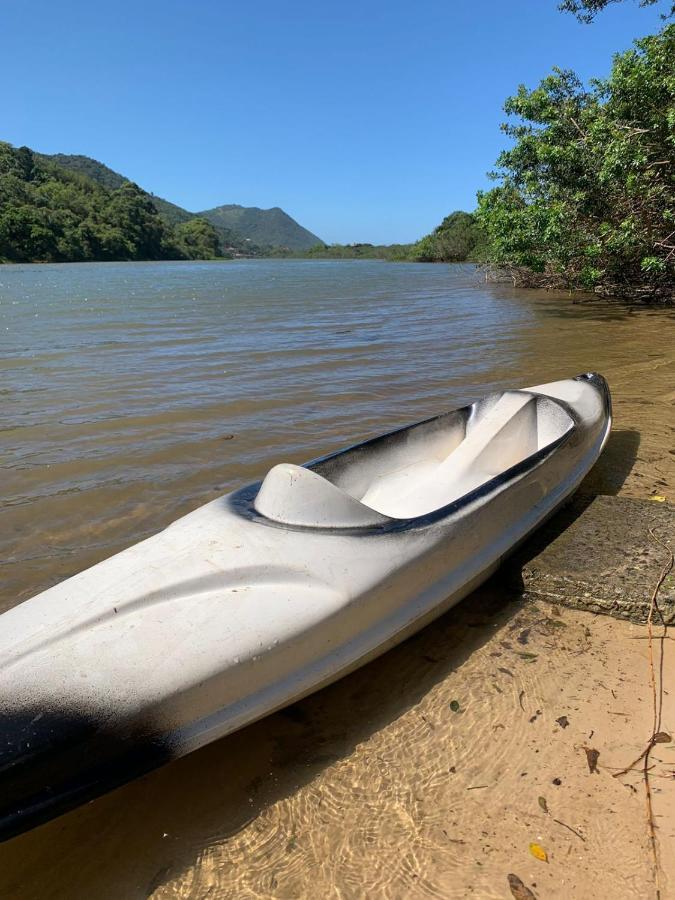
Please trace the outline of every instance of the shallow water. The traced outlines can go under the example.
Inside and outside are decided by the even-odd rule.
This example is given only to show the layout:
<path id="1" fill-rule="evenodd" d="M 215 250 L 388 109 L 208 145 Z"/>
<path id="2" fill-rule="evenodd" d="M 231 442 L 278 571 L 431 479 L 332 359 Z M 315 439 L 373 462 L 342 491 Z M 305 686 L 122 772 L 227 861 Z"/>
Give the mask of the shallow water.
<path id="1" fill-rule="evenodd" d="M 675 358 L 672 317 L 666 312 L 634 311 L 602 302 L 575 304 L 565 295 L 527 292 L 482 283 L 473 268 L 359 262 L 243 261 L 231 263 L 164 263 L 0 267 L 0 463 L 2 500 L 0 609 L 6 608 L 157 530 L 216 495 L 260 476 L 276 461 L 299 462 L 379 432 L 462 404 L 495 388 L 533 384 L 595 369 L 607 377 L 614 395 L 615 429 L 601 462 L 585 482 L 584 490 L 646 497 L 655 492 L 672 497 Z M 14 897 L 105 897 L 269 897 L 465 896 L 473 879 L 478 896 L 504 896 L 503 884 L 491 891 L 460 840 L 446 834 L 454 797 L 447 778 L 451 764 L 470 771 L 468 746 L 453 743 L 452 728 L 437 721 L 457 683 L 451 677 L 510 617 L 504 612 L 474 628 L 471 605 L 365 669 L 318 695 L 1 848 L 0 867 Z M 465 691 L 477 698 L 462 722 L 477 746 L 488 746 L 494 722 L 512 715 L 512 691 L 503 702 L 495 691 L 486 721 L 477 669 Z M 525 752 L 515 734 L 472 762 L 477 779 L 501 777 Z M 556 676 L 528 669 L 522 677 L 532 695 L 549 690 Z M 492 587 L 485 602 L 503 604 L 498 585 Z"/>
<path id="2" fill-rule="evenodd" d="M 2 568 L 1 609 L 145 536 L 215 495 L 257 477 L 280 459 L 299 462 L 384 430 L 451 408 L 499 387 L 532 384 L 596 368 L 610 378 L 622 439 L 613 443 L 627 458 L 613 477 L 617 489 L 642 436 L 641 459 L 656 463 L 666 443 L 673 398 L 672 320 L 666 313 L 631 313 L 604 303 L 574 306 L 566 296 L 537 295 L 481 284 L 473 267 L 387 264 L 376 262 L 243 261 L 232 263 L 158 263 L 0 267 L 0 458 L 4 512 L 0 541 Z M 646 484 L 634 483 L 638 496 L 654 486 L 645 472 Z"/>

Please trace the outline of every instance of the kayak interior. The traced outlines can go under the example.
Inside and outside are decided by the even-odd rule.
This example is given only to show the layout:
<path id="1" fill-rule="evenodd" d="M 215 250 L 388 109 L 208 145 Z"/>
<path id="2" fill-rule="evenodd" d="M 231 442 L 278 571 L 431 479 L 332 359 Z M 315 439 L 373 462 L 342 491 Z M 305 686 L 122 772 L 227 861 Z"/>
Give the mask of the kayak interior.
<path id="1" fill-rule="evenodd" d="M 504 391 L 464 407 L 359 444 L 304 466 L 282 463 L 272 468 L 256 492 L 252 507 L 261 517 L 288 527 L 379 528 L 398 523 L 426 519 L 471 496 L 533 465 L 557 447 L 574 429 L 574 413 L 565 403 L 526 391 Z"/>

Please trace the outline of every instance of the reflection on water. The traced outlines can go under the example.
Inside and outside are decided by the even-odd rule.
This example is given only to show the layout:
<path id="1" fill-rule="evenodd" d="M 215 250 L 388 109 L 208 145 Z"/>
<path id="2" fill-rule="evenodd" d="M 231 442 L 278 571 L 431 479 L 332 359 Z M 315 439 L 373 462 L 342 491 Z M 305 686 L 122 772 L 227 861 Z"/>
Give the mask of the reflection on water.
<path id="1" fill-rule="evenodd" d="M 237 263 L 180 263 L 0 267 L 0 455 L 2 498 L 0 610 L 138 540 L 221 492 L 260 476 L 276 461 L 302 461 L 380 431 L 454 407 L 497 387 L 533 384 L 596 368 L 608 378 L 614 394 L 616 428 L 602 461 L 586 482 L 586 490 L 642 496 L 673 490 L 672 430 L 675 372 L 671 317 L 662 312 L 629 311 L 603 303 L 574 305 L 566 295 L 538 294 L 478 283 L 473 268 L 357 262 L 248 261 Z M 493 691 L 489 722 L 480 715 L 485 682 L 475 663 L 464 696 L 473 698 L 470 744 L 457 744 L 444 712 L 458 683 L 456 675 L 514 615 L 496 585 L 386 657 L 324 692 L 0 848 L 0 868 L 13 896 L 184 897 L 314 896 L 320 884 L 322 896 L 451 896 L 448 876 L 466 861 L 466 845 L 452 840 L 467 813 L 457 808 L 455 827 L 447 815 L 454 805 L 451 768 L 462 772 L 462 792 L 476 786 L 467 809 L 479 816 L 481 791 L 470 777 L 496 779 L 518 756 L 522 732 L 494 741 L 499 694 Z M 538 671 L 523 665 L 522 684 L 536 697 Z"/>

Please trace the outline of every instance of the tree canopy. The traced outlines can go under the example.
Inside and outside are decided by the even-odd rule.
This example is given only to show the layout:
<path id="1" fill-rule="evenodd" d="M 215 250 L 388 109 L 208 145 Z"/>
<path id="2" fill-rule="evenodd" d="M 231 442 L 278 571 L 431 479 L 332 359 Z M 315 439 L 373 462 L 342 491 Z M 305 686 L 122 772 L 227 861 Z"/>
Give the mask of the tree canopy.
<path id="1" fill-rule="evenodd" d="M 16 148 L 0 141 L 0 260 L 17 261 L 69 261 L 207 258 L 219 255 L 219 240 L 213 225 L 197 218 L 173 229 L 162 220 L 150 196 L 133 183 L 125 182 L 115 189 L 109 189 L 80 174 L 76 174 L 38 156 L 26 147 Z"/>
<path id="2" fill-rule="evenodd" d="M 294 256 L 298 258 L 319 259 L 380 259 L 394 261 L 404 261 L 409 258 L 410 244 L 376 245 L 369 243 L 337 244 L 329 244 L 319 243 L 306 250 L 298 250 L 291 254 L 286 250 L 282 249 L 270 255 Z"/>
<path id="3" fill-rule="evenodd" d="M 609 5 L 618 2 L 623 2 L 623 0 L 562 0 L 559 6 L 560 10 L 573 13 L 580 21 L 587 23 L 592 22 L 597 13 L 601 11 Z M 661 2 L 661 0 L 639 0 L 639 5 L 643 7 L 655 5 Z M 670 2 L 669 9 L 669 16 L 675 15 L 675 3 Z"/>
<path id="4" fill-rule="evenodd" d="M 440 225 L 431 233 L 412 246 L 409 258 L 424 262 L 458 262 L 482 259 L 485 251 L 485 237 L 474 215 L 463 211 L 455 211 L 444 218 Z"/>
<path id="5" fill-rule="evenodd" d="M 503 127 L 514 143 L 498 158 L 497 187 L 479 195 L 478 220 L 489 240 L 491 260 L 516 274 L 528 270 L 568 286 L 628 295 L 635 290 L 656 295 L 673 294 L 675 251 L 675 26 L 669 24 L 658 34 L 638 40 L 633 48 L 615 57 L 610 77 L 584 86 L 573 72 L 556 69 L 532 91 L 523 86 L 506 102 L 505 110 L 513 119 Z"/>
<path id="6" fill-rule="evenodd" d="M 305 258 L 332 259 L 380 259 L 393 261 L 440 262 L 458 262 L 483 260 L 485 250 L 485 237 L 474 215 L 463 211 L 455 211 L 446 217 L 434 231 L 413 244 L 374 245 L 369 243 L 339 244 L 328 245 L 320 243 L 308 250 L 298 251 L 293 255 Z"/>
<path id="7" fill-rule="evenodd" d="M 200 217 L 196 217 L 178 225 L 174 228 L 175 241 L 181 253 L 188 259 L 205 259 L 221 256 L 219 235 L 211 223 Z"/>

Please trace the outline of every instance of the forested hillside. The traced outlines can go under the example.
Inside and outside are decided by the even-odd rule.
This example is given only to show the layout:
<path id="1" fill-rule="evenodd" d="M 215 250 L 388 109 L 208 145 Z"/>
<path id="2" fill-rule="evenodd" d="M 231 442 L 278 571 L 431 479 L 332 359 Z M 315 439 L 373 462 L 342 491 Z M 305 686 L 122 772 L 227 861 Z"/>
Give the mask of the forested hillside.
<path id="1" fill-rule="evenodd" d="M 224 254 L 263 255 L 271 253 L 279 256 L 284 251 L 295 251 L 309 248 L 321 243 L 319 238 L 304 228 L 280 208 L 264 209 L 234 205 L 225 205 L 201 212 L 191 212 L 163 198 L 149 193 L 150 199 L 161 219 L 171 231 L 196 219 L 208 221 L 217 233 L 219 250 Z M 73 174 L 82 176 L 111 191 L 121 188 L 129 179 L 100 162 L 87 156 L 74 154 L 56 154 L 50 155 L 34 153 L 35 160 L 46 165 L 55 165 Z M 203 227 L 195 230 L 203 233 Z M 187 231 L 195 232 L 194 226 Z"/>
<path id="2" fill-rule="evenodd" d="M 260 247 L 285 248 L 292 251 L 308 249 L 320 243 L 320 238 L 308 231 L 280 208 L 262 209 L 255 207 L 246 207 L 230 204 L 202 211 L 198 215 L 211 222 L 214 226 L 228 228 L 241 237 Z"/>
<path id="3" fill-rule="evenodd" d="M 35 154 L 42 160 L 54 163 L 73 172 L 83 175 L 105 188 L 116 189 L 129 180 L 124 176 L 96 160 L 83 155 L 61 154 L 46 155 Z M 220 249 L 228 256 L 232 251 L 253 255 L 259 252 L 259 248 L 255 242 L 249 240 L 232 229 L 216 222 L 211 222 L 218 236 Z M 181 225 L 198 218 L 207 219 L 202 214 L 191 212 L 163 198 L 150 194 L 152 202 L 163 221 L 171 228 Z"/>
<path id="4" fill-rule="evenodd" d="M 65 169 L 24 147 L 18 149 L 0 141 L 0 261 L 73 261 L 208 258 L 220 253 L 218 236 L 209 222 L 194 219 L 172 228 L 160 217 L 151 197 L 132 182 L 123 182 L 116 188 L 105 187 L 85 176 Z"/>
<path id="5" fill-rule="evenodd" d="M 35 154 L 40 158 L 54 163 L 61 167 L 88 177 L 102 186 L 112 190 L 119 188 L 126 182 L 132 180 L 116 172 L 97 160 L 83 155 L 59 154 L 46 155 L 42 154 Z M 163 220 L 170 225 L 176 225 L 190 220 L 196 215 L 164 199 L 154 195 L 150 195 L 154 204 Z"/>

